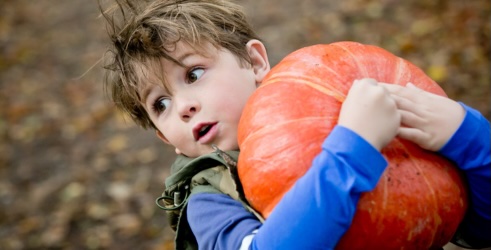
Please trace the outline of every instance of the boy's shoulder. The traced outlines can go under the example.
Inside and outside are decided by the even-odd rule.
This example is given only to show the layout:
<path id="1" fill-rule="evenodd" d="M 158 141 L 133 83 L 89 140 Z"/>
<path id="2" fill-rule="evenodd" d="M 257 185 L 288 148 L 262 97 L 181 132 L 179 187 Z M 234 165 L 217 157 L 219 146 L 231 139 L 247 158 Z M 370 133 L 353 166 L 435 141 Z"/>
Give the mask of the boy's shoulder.
<path id="1" fill-rule="evenodd" d="M 222 151 L 215 147 L 215 152 L 195 158 L 179 155 L 171 167 L 171 175 L 165 179 L 165 190 L 162 195 L 157 200 L 157 205 L 166 212 L 169 224 L 176 233 L 176 246 L 185 249 L 195 249 L 195 245 L 196 241 L 190 229 L 187 221 L 186 210 L 188 201 L 191 196 L 201 193 L 208 193 L 225 194 L 242 203 L 244 207 L 254 214 L 261 220 L 258 214 L 247 204 L 238 176 L 236 167 L 239 154 L 239 151 Z"/>
<path id="2" fill-rule="evenodd" d="M 239 153 L 238 151 L 229 151 L 225 152 L 215 148 L 215 152 L 195 158 L 191 158 L 181 155 L 178 156 L 171 167 L 171 175 L 165 179 L 165 190 L 162 195 L 157 200 L 157 205 L 167 212 L 168 218 L 172 228 L 176 230 L 178 226 L 178 222 L 186 205 L 191 195 L 202 193 L 217 193 L 226 194 L 238 201 L 245 201 L 241 185 L 237 175 L 236 164 Z"/>
<path id="3" fill-rule="evenodd" d="M 239 154 L 239 151 L 223 151 L 215 147 L 215 151 L 211 153 L 197 157 L 198 158 L 192 158 L 182 155 L 178 155 L 171 167 L 171 171 L 170 176 L 166 177 L 165 184 L 166 189 L 172 189 L 176 185 L 181 182 L 186 182 L 193 178 L 197 174 L 205 170 L 218 166 L 223 166 L 227 168 L 232 170 L 236 170 L 237 162 Z"/>
<path id="4" fill-rule="evenodd" d="M 244 198 L 242 194 L 242 190 L 236 169 L 239 151 L 229 151 L 225 152 L 215 148 L 214 152 L 195 158 L 188 158 L 184 156 L 179 156 L 171 167 L 171 174 L 166 180 L 166 190 L 170 190 L 179 183 L 185 184 L 187 189 L 189 189 L 189 196 L 200 193 L 223 193 L 228 195 L 237 200 Z"/>
<path id="5" fill-rule="evenodd" d="M 231 193 L 230 189 L 237 189 L 233 182 L 238 182 L 238 175 L 236 175 L 236 164 L 239 153 L 238 151 L 230 151 L 226 152 L 216 149 L 216 151 L 209 154 L 203 155 L 196 158 L 192 158 L 182 155 L 178 155 L 171 167 L 171 173 L 165 180 L 165 190 L 162 195 L 156 202 L 163 210 L 173 210 L 178 209 L 186 203 L 191 194 L 206 192 L 211 193 Z M 165 205 L 163 208 L 159 202 L 162 201 Z M 233 195 L 234 199 L 241 196 Z"/>

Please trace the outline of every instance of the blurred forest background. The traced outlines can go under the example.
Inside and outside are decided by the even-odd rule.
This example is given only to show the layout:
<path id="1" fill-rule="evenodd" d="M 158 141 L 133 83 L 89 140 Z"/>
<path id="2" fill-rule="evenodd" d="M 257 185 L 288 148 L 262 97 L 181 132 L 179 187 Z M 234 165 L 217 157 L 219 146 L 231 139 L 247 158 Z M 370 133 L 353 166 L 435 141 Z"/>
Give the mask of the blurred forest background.
<path id="1" fill-rule="evenodd" d="M 164 213 L 156 207 L 154 201 L 163 190 L 163 182 L 169 171 L 168 167 L 174 158 L 173 150 L 156 139 L 154 132 L 141 130 L 116 110 L 103 92 L 101 59 L 107 47 L 105 24 L 99 16 L 96 0 L 0 0 L 0 249 L 171 249 L 174 235 L 167 225 Z M 405 0 L 302 0 L 241 0 L 250 20 L 267 45 L 273 65 L 291 51 L 308 45 L 346 40 L 351 40 L 380 46 L 416 64 L 441 85 L 450 97 L 464 102 L 478 109 L 490 119 L 490 24 L 491 2 L 487 0 Z"/>

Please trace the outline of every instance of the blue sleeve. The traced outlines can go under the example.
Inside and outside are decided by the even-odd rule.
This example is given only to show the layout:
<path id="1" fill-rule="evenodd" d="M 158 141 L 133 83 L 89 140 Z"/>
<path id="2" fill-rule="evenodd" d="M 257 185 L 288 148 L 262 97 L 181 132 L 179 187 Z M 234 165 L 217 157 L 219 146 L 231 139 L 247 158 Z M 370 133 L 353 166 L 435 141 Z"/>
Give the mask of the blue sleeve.
<path id="1" fill-rule="evenodd" d="M 243 239 L 250 234 L 256 229 L 261 226 L 261 222 L 251 213 L 246 210 L 241 203 L 224 194 L 219 194 L 202 193 L 191 196 L 188 202 L 187 211 L 188 221 L 193 232 L 199 244 L 199 249 L 213 249 L 220 250 L 239 249 Z"/>
<path id="2" fill-rule="evenodd" d="M 244 209 L 235 208 L 241 204 L 229 198 L 227 202 L 205 206 L 204 202 L 213 196 L 215 200 L 228 198 L 214 194 L 202 194 L 196 195 L 190 199 L 188 207 L 188 220 L 198 241 L 204 249 L 239 249 L 242 239 L 256 229 L 258 230 L 251 244 L 251 249 L 333 249 L 341 237 L 349 227 L 355 212 L 356 206 L 361 193 L 372 190 L 376 185 L 386 166 L 387 162 L 379 152 L 359 136 L 347 128 L 337 126 L 326 139 L 323 144 L 321 153 L 315 158 L 311 167 L 295 184 L 285 195 L 262 225 L 258 222 Z"/>
<path id="3" fill-rule="evenodd" d="M 459 231 L 466 241 L 477 242 L 491 246 L 491 154 L 490 143 L 491 145 L 490 123 L 477 111 L 461 103 L 466 110 L 466 114 L 464 120 L 461 125 L 455 133 L 440 151 L 441 154 L 455 162 L 460 169 L 464 172 L 468 184 L 470 197 L 470 206 L 464 220 L 461 225 Z"/>

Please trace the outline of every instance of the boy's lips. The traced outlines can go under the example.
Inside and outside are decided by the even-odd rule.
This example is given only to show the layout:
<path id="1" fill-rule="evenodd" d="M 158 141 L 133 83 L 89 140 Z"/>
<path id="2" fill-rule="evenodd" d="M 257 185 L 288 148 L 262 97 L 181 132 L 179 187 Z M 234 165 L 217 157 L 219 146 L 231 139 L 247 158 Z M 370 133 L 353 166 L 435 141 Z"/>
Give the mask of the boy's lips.
<path id="1" fill-rule="evenodd" d="M 193 135 L 195 140 L 201 142 L 199 143 L 205 144 L 213 140 L 217 133 L 218 132 L 217 127 L 217 122 L 213 122 L 209 123 L 200 123 L 196 125 L 193 129 Z"/>

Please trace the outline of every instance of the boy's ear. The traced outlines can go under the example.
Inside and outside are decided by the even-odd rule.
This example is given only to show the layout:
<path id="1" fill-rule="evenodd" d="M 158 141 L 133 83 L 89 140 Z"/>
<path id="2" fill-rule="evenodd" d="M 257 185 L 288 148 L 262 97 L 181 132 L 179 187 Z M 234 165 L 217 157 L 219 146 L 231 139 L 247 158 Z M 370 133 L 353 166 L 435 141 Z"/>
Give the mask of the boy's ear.
<path id="1" fill-rule="evenodd" d="M 163 135 L 163 133 L 158 130 L 156 130 L 156 133 L 157 137 L 165 143 L 171 145 L 167 138 Z M 176 148 L 175 150 L 176 154 L 181 154 L 181 151 L 180 150 Z"/>
<path id="2" fill-rule="evenodd" d="M 261 83 L 263 79 L 270 69 L 269 61 L 266 49 L 264 45 L 260 40 L 252 39 L 246 44 L 246 48 L 249 54 L 254 72 L 256 77 L 255 78 L 257 84 Z"/>

